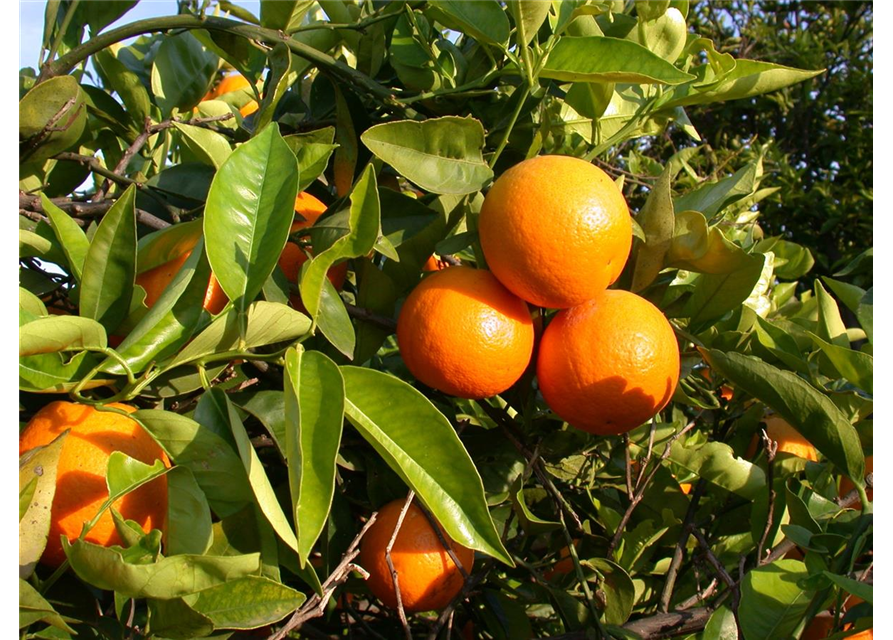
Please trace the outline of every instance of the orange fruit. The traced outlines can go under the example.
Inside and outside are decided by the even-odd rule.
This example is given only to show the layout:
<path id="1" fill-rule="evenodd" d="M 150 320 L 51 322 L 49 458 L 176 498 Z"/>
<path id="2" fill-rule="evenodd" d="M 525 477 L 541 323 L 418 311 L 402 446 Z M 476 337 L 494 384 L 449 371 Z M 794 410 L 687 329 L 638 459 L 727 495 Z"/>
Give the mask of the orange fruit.
<path id="1" fill-rule="evenodd" d="M 422 267 L 422 271 L 427 272 L 438 271 L 446 268 L 450 266 L 446 261 L 438 259 L 433 253 Z"/>
<path id="2" fill-rule="evenodd" d="M 547 580 L 553 580 L 555 577 L 573 572 L 575 568 L 573 560 L 570 556 L 570 552 L 568 547 L 563 547 L 559 553 L 559 560 L 554 564 L 552 568 L 543 573 L 543 577 Z M 578 549 L 579 540 L 574 540 L 574 547 Z"/>
<path id="3" fill-rule="evenodd" d="M 816 615 L 807 625 L 799 640 L 823 640 L 831 635 L 834 627 L 834 614 L 830 611 L 823 611 Z M 868 629 L 863 631 L 847 636 L 847 640 L 873 640 L 873 629 Z M 844 632 L 853 626 L 848 624 L 843 627 Z"/>
<path id="4" fill-rule="evenodd" d="M 693 485 L 689 482 L 684 482 L 686 483 L 680 483 L 680 486 L 679 484 L 681 490 L 685 495 L 689 495 L 692 489 Z"/>
<path id="5" fill-rule="evenodd" d="M 296 219 L 293 223 L 291 229 L 291 233 L 312 226 L 327 208 L 325 204 L 314 196 L 306 192 L 299 192 L 295 200 L 295 212 L 304 218 L 301 220 Z"/>
<path id="6" fill-rule="evenodd" d="M 584 160 L 566 156 L 547 155 L 526 160 L 512 167 L 498 178 L 486 196 L 479 218 L 479 238 L 489 268 L 508 289 L 526 301 L 542 307 L 568 308 L 592 299 L 618 278 L 629 256 L 632 240 L 632 227 L 628 207 L 621 192 L 605 172 Z"/>
<path id="7" fill-rule="evenodd" d="M 153 306 L 191 254 L 191 249 L 179 256 L 163 264 L 136 275 L 136 283 L 145 289 L 146 293 L 145 303 L 149 307 Z M 213 273 L 209 279 L 209 283 L 203 303 L 203 307 L 211 313 L 215 315 L 219 313 L 227 303 L 228 299 L 219 284 Z"/>
<path id="8" fill-rule="evenodd" d="M 767 434 L 773 441 L 777 442 L 777 454 L 782 452 L 811 461 L 818 461 L 818 455 L 814 446 L 793 427 L 776 413 L 763 420 Z M 756 454 L 760 438 L 759 434 L 755 434 L 746 453 L 746 457 L 751 458 Z"/>
<path id="9" fill-rule="evenodd" d="M 462 266 L 458 266 L 432 273 L 422 280 L 407 297 L 399 314 L 397 325 L 397 339 L 401 354 L 410 372 L 425 385 L 454 396 L 472 399 L 490 397 L 508 389 L 521 377 L 531 360 L 534 341 L 534 330 L 530 312 L 525 302 L 511 293 L 488 271 Z"/>
<path id="10" fill-rule="evenodd" d="M 159 459 L 168 467 L 170 462 L 163 450 L 136 421 L 113 412 L 100 411 L 90 406 L 57 400 L 47 405 L 35 414 L 20 435 L 20 456 L 35 447 L 46 445 L 67 429 L 71 430 L 64 442 L 57 467 L 56 488 L 51 511 L 51 522 L 48 541 L 41 562 L 51 566 L 59 566 L 65 559 L 59 535 L 66 535 L 71 541 L 79 537 L 83 523 L 90 521 L 108 496 L 106 479 L 109 456 L 113 451 L 120 451 L 146 464 L 152 464 Z M 162 476 L 115 501 L 112 506 L 125 518 L 136 521 L 144 530 L 165 529 L 168 496 L 166 476 Z M 105 546 L 120 545 L 121 541 L 115 529 L 111 513 L 107 510 L 85 537 L 86 541 Z M 131 413 L 137 409 L 123 404 L 113 403 L 109 405 Z"/>
<path id="11" fill-rule="evenodd" d="M 464 583 L 464 577 L 452 559 L 426 516 L 417 505 L 411 504 L 407 511 L 391 552 L 391 558 L 398 577 L 402 606 L 407 613 L 442 609 L 458 594 Z M 405 501 L 399 498 L 381 508 L 375 521 L 361 541 L 360 565 L 370 573 L 367 583 L 372 593 L 388 607 L 397 608 L 396 592 L 385 554 Z M 443 536 L 466 572 L 470 574 L 474 561 L 474 552 L 454 542 L 438 525 Z"/>
<path id="12" fill-rule="evenodd" d="M 668 403 L 678 382 L 680 367 L 679 349 L 672 327 L 658 308 L 640 296 L 621 290 L 608 290 L 589 302 L 557 313 L 546 329 L 539 347 L 537 370 L 540 390 L 548 406 L 561 418 L 579 429 L 598 435 L 615 435 L 627 432 L 648 420 Z"/>
<path id="13" fill-rule="evenodd" d="M 839 497 L 843 498 L 856 487 L 851 480 L 846 476 L 842 476 L 840 481 L 839 492 Z M 873 456 L 869 455 L 865 455 L 865 474 L 873 473 Z M 873 488 L 871 489 L 866 489 L 866 494 L 870 502 L 873 501 Z M 862 506 L 861 500 L 855 503 L 852 508 L 861 510 Z"/>
<path id="14" fill-rule="evenodd" d="M 229 93 L 250 87 L 250 83 L 245 77 L 238 73 L 235 73 L 224 76 L 218 84 L 207 93 L 203 100 L 212 100 Z M 246 117 L 258 110 L 259 106 L 255 100 L 251 100 L 239 109 L 241 116 Z"/>

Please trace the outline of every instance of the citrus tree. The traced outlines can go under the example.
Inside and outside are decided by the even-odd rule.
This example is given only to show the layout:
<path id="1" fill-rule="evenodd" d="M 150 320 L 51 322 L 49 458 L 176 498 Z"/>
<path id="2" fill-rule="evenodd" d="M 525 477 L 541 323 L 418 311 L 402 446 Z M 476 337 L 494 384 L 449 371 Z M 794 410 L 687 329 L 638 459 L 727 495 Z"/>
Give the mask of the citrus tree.
<path id="1" fill-rule="evenodd" d="M 733 56 L 687 26 L 689 1 L 523 0 L 261 0 L 259 17 L 229 1 L 179 2 L 177 14 L 114 26 L 137 2 L 47 2 L 42 59 L 20 73 L 20 629 L 29 638 L 365 637 L 766 638 L 870 637 L 872 622 L 872 282 L 866 254 L 830 277 L 810 278 L 813 253 L 794 238 L 766 235 L 760 224 L 760 202 L 784 197 L 762 165 L 767 141 L 754 138 L 717 156 L 700 142 L 698 121 L 715 104 L 770 94 L 824 73 Z"/>

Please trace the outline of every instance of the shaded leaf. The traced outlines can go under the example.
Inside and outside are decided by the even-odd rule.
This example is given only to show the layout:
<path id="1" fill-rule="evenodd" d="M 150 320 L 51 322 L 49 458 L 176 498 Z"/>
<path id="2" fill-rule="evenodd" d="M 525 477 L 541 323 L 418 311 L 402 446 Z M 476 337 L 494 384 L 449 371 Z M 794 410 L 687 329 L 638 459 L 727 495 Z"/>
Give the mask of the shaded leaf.
<path id="1" fill-rule="evenodd" d="M 50 526 L 51 507 L 56 487 L 57 466 L 65 440 L 70 431 L 66 430 L 44 447 L 38 447 L 23 454 L 19 460 L 19 483 L 20 491 L 35 482 L 24 515 L 20 510 L 19 531 L 19 579 L 28 578 L 33 572 L 45 549 Z"/>
<path id="2" fill-rule="evenodd" d="M 48 316 L 39 318 L 19 328 L 19 357 L 59 352 L 106 348 L 107 344 L 105 329 L 95 320 L 74 316 Z"/>
<path id="3" fill-rule="evenodd" d="M 252 629 L 277 622 L 296 610 L 306 599 L 305 595 L 289 587 L 264 577 L 250 576 L 231 581 L 199 592 L 191 604 L 192 608 L 213 621 L 215 628 L 222 629 Z"/>
<path id="4" fill-rule="evenodd" d="M 745 574 L 741 587 L 741 599 L 738 613 L 741 629 L 745 640 L 761 640 L 767 638 L 794 637 L 794 633 L 801 621 L 809 606 L 811 594 L 798 585 L 809 576 L 804 565 L 800 561 L 783 559 L 768 565 L 758 567 Z"/>

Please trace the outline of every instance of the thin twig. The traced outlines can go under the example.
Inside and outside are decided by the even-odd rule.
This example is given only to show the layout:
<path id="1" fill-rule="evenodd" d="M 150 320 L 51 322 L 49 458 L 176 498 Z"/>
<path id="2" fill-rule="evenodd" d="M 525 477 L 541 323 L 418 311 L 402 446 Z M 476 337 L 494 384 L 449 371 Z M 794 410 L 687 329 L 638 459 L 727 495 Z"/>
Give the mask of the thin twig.
<path id="1" fill-rule="evenodd" d="M 397 322 L 392 318 L 380 315 L 366 308 L 360 307 L 347 303 L 344 304 L 351 317 L 364 321 L 390 333 L 396 333 Z"/>
<path id="2" fill-rule="evenodd" d="M 699 591 L 694 595 L 681 603 L 675 608 L 675 611 L 683 611 L 702 603 L 709 598 L 716 592 L 719 582 L 717 578 L 713 578 L 704 589 Z"/>
<path id="3" fill-rule="evenodd" d="M 452 546 L 446 538 L 437 521 L 424 505 L 420 503 L 417 506 L 424 515 L 435 532 L 443 547 L 459 570 L 465 580 L 469 578 L 469 574 L 452 548 Z"/>
<path id="4" fill-rule="evenodd" d="M 399 584 L 398 573 L 393 563 L 391 553 L 397 537 L 401 528 L 406 514 L 415 496 L 415 492 L 411 489 L 407 495 L 405 502 L 399 515 L 392 535 L 385 550 L 385 558 L 390 571 L 397 602 L 398 614 L 406 636 L 407 640 L 411 640 L 411 631 L 406 616 L 402 600 L 402 596 Z"/>
<path id="5" fill-rule="evenodd" d="M 286 625 L 276 633 L 270 636 L 269 640 L 281 640 L 293 630 L 298 629 L 308 620 L 322 616 L 329 600 L 337 588 L 346 581 L 352 571 L 358 571 L 367 579 L 369 574 L 362 568 L 352 562 L 360 552 L 359 544 L 363 537 L 376 520 L 377 513 L 373 513 L 345 552 L 341 561 L 322 585 L 322 595 L 314 593 L 300 608 L 296 610 Z"/>
<path id="6" fill-rule="evenodd" d="M 778 443 L 770 438 L 764 428 L 761 435 L 767 454 L 767 482 L 769 494 L 767 520 L 758 544 L 756 557 L 758 566 L 764 565 L 766 560 L 763 556 L 763 550 L 772 528 L 773 522 L 773 514 L 776 495 L 774 487 L 774 462 L 778 447 Z"/>
<path id="7" fill-rule="evenodd" d="M 684 557 L 685 548 L 700 499 L 706 485 L 705 479 L 699 479 L 692 492 L 691 500 L 682 525 L 682 529 L 674 551 L 659 602 L 659 610 L 664 613 L 668 612 L 678 572 Z"/>
<path id="8" fill-rule="evenodd" d="M 88 222 L 84 220 L 104 215 L 115 203 L 114 199 L 96 203 L 85 203 L 66 198 L 51 198 L 51 202 L 67 213 L 81 226 L 87 226 Z M 40 198 L 24 194 L 20 192 L 19 197 L 20 214 L 25 215 L 23 212 L 44 213 L 43 207 Z M 151 228 L 158 230 L 171 226 L 169 223 L 144 210 L 136 208 L 137 221 Z M 36 219 L 30 215 L 27 215 L 31 219 Z"/>

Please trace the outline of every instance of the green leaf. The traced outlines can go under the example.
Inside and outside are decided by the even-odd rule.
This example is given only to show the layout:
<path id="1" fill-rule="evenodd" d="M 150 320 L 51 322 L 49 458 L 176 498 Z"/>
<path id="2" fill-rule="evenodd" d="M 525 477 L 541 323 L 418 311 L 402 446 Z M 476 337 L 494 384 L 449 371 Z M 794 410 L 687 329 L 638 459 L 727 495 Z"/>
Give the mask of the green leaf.
<path id="1" fill-rule="evenodd" d="M 160 443 L 175 464 L 187 467 L 206 496 L 210 506 L 219 517 L 224 518 L 242 509 L 253 498 L 242 463 L 231 445 L 222 437 L 203 425 L 185 416 L 171 412 L 159 410 L 140 410 L 130 415 Z"/>
<path id="2" fill-rule="evenodd" d="M 668 8 L 662 15 L 642 20 L 642 13 L 638 14 L 640 18 L 636 29 L 629 34 L 635 36 L 635 40 L 663 59 L 671 63 L 675 62 L 686 47 L 687 33 L 687 27 L 684 16 L 677 8 Z M 650 0 L 646 0 L 643 4 L 650 5 L 657 4 Z"/>
<path id="3" fill-rule="evenodd" d="M 604 592 L 606 601 L 605 610 L 605 621 L 609 624 L 621 625 L 626 622 L 630 615 L 635 601 L 635 587 L 633 581 L 623 568 L 609 560 L 601 558 L 582 560 L 581 564 L 588 566 L 597 571 L 601 577 L 599 589 Z"/>
<path id="4" fill-rule="evenodd" d="M 320 305 L 317 321 L 319 329 L 334 347 L 348 358 L 352 360 L 356 343 L 356 334 L 345 305 L 338 292 L 328 279 L 324 278 L 322 282 L 322 287 Z"/>
<path id="5" fill-rule="evenodd" d="M 264 468 L 234 407 L 226 393 L 218 387 L 213 387 L 205 393 L 216 411 L 219 421 L 227 423 L 231 430 L 239 456 L 257 505 L 281 541 L 297 553 L 298 551 L 297 538 L 280 504 Z M 320 592 L 321 588 L 317 575 L 311 566 L 306 566 L 299 571 L 299 576 L 317 592 Z"/>
<path id="6" fill-rule="evenodd" d="M 228 139 L 221 134 L 205 128 L 178 122 L 174 122 L 174 126 L 182 135 L 182 139 L 188 149 L 192 152 L 196 159 L 219 170 L 227 161 L 233 152 Z"/>
<path id="7" fill-rule="evenodd" d="M 870 604 L 873 604 L 873 586 L 864 582 L 855 580 L 826 571 L 822 573 L 838 586 L 847 592 L 861 599 Z"/>
<path id="8" fill-rule="evenodd" d="M 96 36 L 100 31 L 120 18 L 137 4 L 139 0 L 106 0 L 94 6 L 89 6 L 80 5 L 77 10 L 83 15 L 79 15 L 89 27 L 91 36 Z"/>
<path id="9" fill-rule="evenodd" d="M 237 149 L 214 176 L 208 196 L 204 219 L 204 232 L 208 256 L 212 269 L 222 288 L 237 310 L 244 314 L 272 272 L 287 241 L 294 214 L 294 203 L 297 192 L 298 171 L 295 157 L 279 133 L 278 125 L 272 124 Z M 245 334 L 240 323 L 240 336 Z"/>
<path id="10" fill-rule="evenodd" d="M 705 216 L 698 211 L 680 211 L 676 216 L 670 245 L 666 255 L 667 266 L 701 273 L 718 274 L 727 274 L 749 266 L 755 259 L 746 254 L 740 247 L 726 239 L 719 227 L 709 227 Z"/>
<path id="11" fill-rule="evenodd" d="M 74 316 L 45 316 L 37 319 L 21 327 L 19 333 L 20 357 L 59 352 L 104 348 L 107 346 L 106 333 L 102 325 L 91 319 Z"/>
<path id="12" fill-rule="evenodd" d="M 24 311 L 34 316 L 45 316 L 49 314 L 42 300 L 26 289 L 22 287 L 19 287 L 19 306 L 20 310 Z"/>
<path id="13" fill-rule="evenodd" d="M 313 0 L 261 0 L 260 5 L 260 22 L 262 27 L 289 32 L 298 27 L 313 4 Z"/>
<path id="14" fill-rule="evenodd" d="M 811 334 L 815 343 L 829 359 L 836 370 L 847 380 L 864 391 L 873 394 L 873 357 L 865 353 L 829 343 L 815 335 Z"/>
<path id="15" fill-rule="evenodd" d="M 300 562 L 304 566 L 327 521 L 335 488 L 336 464 L 341 438 L 344 415 L 344 381 L 338 368 L 329 358 L 317 351 L 302 352 L 292 348 L 285 355 L 285 447 Z"/>
<path id="16" fill-rule="evenodd" d="M 752 356 L 746 356 L 736 353 L 726 353 L 713 349 L 698 349 L 717 373 L 773 409 L 855 482 L 860 484 L 864 482 L 864 458 L 857 432 L 831 400 L 792 372 L 780 370 Z"/>
<path id="17" fill-rule="evenodd" d="M 776 238 L 770 238 L 761 241 L 755 245 L 754 250 L 761 252 L 772 251 L 775 256 L 775 273 L 778 278 L 786 280 L 796 280 L 807 274 L 814 265 L 815 261 L 809 249 L 796 243 Z"/>
<path id="18" fill-rule="evenodd" d="M 509 41 L 510 25 L 503 9 L 497 0 L 430 0 L 428 6 L 437 10 L 433 13 L 441 23 L 449 28 L 469 34 L 481 42 L 496 45 L 503 45 Z"/>
<path id="19" fill-rule="evenodd" d="M 299 285 L 301 298 L 311 317 L 317 318 L 322 308 L 322 298 L 328 271 L 337 261 L 348 258 L 354 258 L 368 254 L 373 248 L 377 239 L 381 236 L 380 207 L 374 167 L 369 163 L 350 195 L 349 232 L 337 240 L 328 248 L 316 255 L 302 266 Z"/>
<path id="20" fill-rule="evenodd" d="M 212 620 L 216 629 L 253 629 L 280 621 L 287 615 L 297 610 L 306 599 L 305 595 L 273 580 L 258 576 L 249 576 L 215 586 L 197 593 L 190 605 L 193 609 Z"/>
<path id="21" fill-rule="evenodd" d="M 375 370 L 343 365 L 341 369 L 345 381 L 347 418 L 388 464 L 416 493 L 453 540 L 467 547 L 490 555 L 511 566 L 513 562 L 503 546 L 487 508 L 482 481 L 473 463 L 449 422 L 422 394 L 401 380 Z"/>
<path id="22" fill-rule="evenodd" d="M 80 226 L 68 215 L 52 203 L 42 192 L 40 195 L 42 207 L 67 259 L 72 274 L 78 282 L 80 282 L 85 260 L 88 252 L 90 244 Z"/>
<path id="23" fill-rule="evenodd" d="M 697 83 L 686 84 L 675 90 L 674 95 L 663 107 L 668 108 L 698 104 L 714 103 L 751 97 L 774 91 L 812 78 L 825 72 L 825 70 L 810 71 L 792 68 L 770 63 L 744 59 L 737 59 L 733 70 L 721 78 L 718 83 L 701 88 Z"/>
<path id="24" fill-rule="evenodd" d="M 873 343 L 873 286 L 865 294 L 860 301 L 856 311 L 857 319 L 865 332 L 869 343 Z"/>
<path id="25" fill-rule="evenodd" d="M 540 73 L 540 78 L 550 78 L 566 82 L 613 82 L 637 84 L 657 84 L 678 85 L 695 79 L 695 77 L 678 69 L 674 65 L 635 42 L 616 38 L 597 36 L 572 37 L 563 35 L 551 51 Z"/>
<path id="26" fill-rule="evenodd" d="M 141 371 L 152 362 L 162 361 L 176 353 L 204 323 L 207 317 L 202 311 L 211 271 L 201 243 L 192 253 L 157 300 L 116 349 L 134 373 Z M 109 358 L 103 370 L 118 375 L 123 374 L 123 369 L 115 359 Z"/>
<path id="27" fill-rule="evenodd" d="M 327 127 L 307 133 L 286 136 L 282 138 L 297 157 L 299 171 L 298 192 L 303 191 L 313 183 L 326 169 L 330 157 L 338 145 L 334 143 L 335 127 Z"/>
<path id="28" fill-rule="evenodd" d="M 425 120 L 421 122 L 408 120 L 383 123 L 369 128 L 361 135 L 361 139 L 374 155 L 392 166 L 402 175 L 425 190 L 433 193 L 462 195 L 477 192 L 493 178 L 493 172 L 483 160 L 482 151 L 485 142 L 483 125 L 476 119 L 452 116 Z"/>
<path id="29" fill-rule="evenodd" d="M 168 599 L 182 596 L 257 573 L 260 565 L 258 553 L 233 556 L 216 556 L 180 555 L 162 558 L 156 562 L 148 564 L 131 564 L 125 561 L 121 547 L 105 547 L 80 540 L 72 543 L 62 537 L 63 548 L 75 573 L 83 580 L 100 589 L 111 590 L 129 598 L 155 598 Z"/>
<path id="30" fill-rule="evenodd" d="M 66 622 L 75 622 L 58 614 L 50 603 L 29 583 L 20 577 L 19 582 L 19 628 L 22 629 L 37 622 L 42 621 L 68 634 L 76 635 L 76 632 Z"/>
<path id="31" fill-rule="evenodd" d="M 744 166 L 734 174 L 718 181 L 705 183 L 696 189 L 676 199 L 674 205 L 677 212 L 689 210 L 699 211 L 709 219 L 728 205 L 753 193 L 758 186 L 763 172 L 761 157 Z"/>
<path id="32" fill-rule="evenodd" d="M 244 341 L 244 350 L 281 342 L 289 342 L 306 334 L 310 327 L 310 321 L 304 314 L 280 303 L 259 301 L 252 304 L 248 310 L 247 331 Z M 235 349 L 239 344 L 235 308 L 219 316 L 175 357 L 171 363 L 166 364 L 166 369 Z"/>
<path id="33" fill-rule="evenodd" d="M 520 42 L 520 37 L 521 29 L 519 28 L 516 34 L 519 46 L 525 46 L 534 38 L 542 25 L 550 13 L 551 3 L 547 1 L 535 0 L 508 0 L 507 5 L 512 12 L 517 26 L 523 27 L 524 41 Z"/>
<path id="34" fill-rule="evenodd" d="M 244 402 L 238 397 L 233 399 L 241 408 L 249 413 L 261 422 L 267 430 L 282 454 L 285 455 L 285 433 L 284 392 L 272 390 L 263 390 L 251 394 Z"/>
<path id="35" fill-rule="evenodd" d="M 131 184 L 104 216 L 92 239 L 85 259 L 80 288 L 80 316 L 97 320 L 108 332 L 112 334 L 128 313 L 135 280 L 136 241 L 135 187 Z"/>
<path id="36" fill-rule="evenodd" d="M 100 360 L 95 354 L 88 352 L 81 352 L 70 358 L 59 353 L 47 354 L 19 358 L 19 390 L 40 393 L 67 393 L 80 384 L 81 379 L 97 365 Z M 106 378 L 94 378 L 83 386 L 82 391 L 112 384 L 113 380 Z"/>
<path id="37" fill-rule="evenodd" d="M 138 76 L 119 60 L 110 47 L 97 52 L 92 59 L 105 81 L 104 84 L 108 89 L 112 89 L 122 100 L 126 108 L 126 113 L 135 127 L 139 130 L 144 126 L 145 119 L 151 115 L 151 104 L 148 92 Z"/>
<path id="38" fill-rule="evenodd" d="M 45 549 L 50 526 L 51 507 L 56 487 L 57 467 L 62 448 L 69 431 L 66 430 L 45 446 L 35 448 L 23 454 L 19 460 L 19 485 L 21 489 L 36 481 L 24 515 L 20 515 L 19 528 L 19 579 L 28 578 L 33 572 Z"/>
<path id="39" fill-rule="evenodd" d="M 762 640 L 768 638 L 795 637 L 794 633 L 805 615 L 810 603 L 811 593 L 798 585 L 809 576 L 804 565 L 799 561 L 783 559 L 768 565 L 756 568 L 747 573 L 742 581 L 740 606 L 738 611 L 740 626 L 745 640 Z"/>
<path id="40" fill-rule="evenodd" d="M 670 248 L 676 223 L 670 187 L 671 178 L 669 170 L 665 169 L 650 192 L 645 204 L 635 218 L 645 234 L 645 242 L 635 242 L 634 267 L 631 290 L 637 292 L 647 287 L 664 267 L 664 259 Z"/>
<path id="41" fill-rule="evenodd" d="M 170 115 L 174 107 L 182 112 L 191 109 L 201 101 L 211 87 L 218 65 L 218 56 L 209 51 L 189 31 L 185 31 L 163 38 L 152 64 L 151 77 L 151 87 L 164 118 Z"/>
<path id="42" fill-rule="evenodd" d="M 167 474 L 168 500 L 165 551 L 167 555 L 192 554 L 202 555 L 207 552 L 212 542 L 212 522 L 208 501 L 190 469 L 184 465 L 177 465 Z"/>
<path id="43" fill-rule="evenodd" d="M 760 279 L 764 264 L 764 255 L 758 254 L 749 256 L 739 269 L 730 273 L 710 274 L 702 274 L 697 277 L 695 287 L 692 295 L 681 312 L 683 316 L 690 318 L 690 330 L 722 317 L 726 313 L 736 308 L 748 298 Z"/>
<path id="44" fill-rule="evenodd" d="M 840 315 L 839 308 L 836 302 L 824 288 L 821 284 L 820 280 L 816 279 L 814 287 L 818 308 L 818 316 L 817 329 L 819 337 L 823 340 L 845 349 L 849 347 L 849 340 L 846 333 L 846 327 Z"/>
<path id="45" fill-rule="evenodd" d="M 147 605 L 152 634 L 157 636 L 174 640 L 189 640 L 209 636 L 214 630 L 214 626 L 211 620 L 195 611 L 181 598 L 173 598 L 168 600 L 156 599 L 147 599 Z M 186 597 L 193 599 L 194 595 Z"/>
<path id="46" fill-rule="evenodd" d="M 703 640 L 738 640 L 738 629 L 734 614 L 728 607 L 721 606 L 712 613 L 704 629 L 703 636 Z"/>
<path id="47" fill-rule="evenodd" d="M 752 500 L 765 490 L 766 478 L 762 469 L 746 460 L 735 456 L 731 446 L 720 442 L 709 442 L 704 445 L 683 443 L 677 440 L 672 445 L 669 459 L 700 477 L 726 490 L 736 494 L 748 500 Z"/>
<path id="48" fill-rule="evenodd" d="M 84 93 L 73 76 L 58 76 L 36 85 L 19 102 L 19 121 L 20 161 L 39 162 L 74 146 L 82 136 L 87 123 L 87 112 Z"/>

